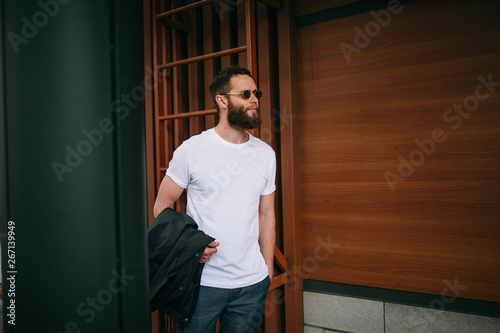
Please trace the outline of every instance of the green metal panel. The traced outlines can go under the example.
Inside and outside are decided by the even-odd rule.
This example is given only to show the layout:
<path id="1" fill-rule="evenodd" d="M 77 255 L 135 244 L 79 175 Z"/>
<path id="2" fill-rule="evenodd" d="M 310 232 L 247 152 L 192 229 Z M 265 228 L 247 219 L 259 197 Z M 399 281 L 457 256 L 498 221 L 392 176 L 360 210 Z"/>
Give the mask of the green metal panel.
<path id="1" fill-rule="evenodd" d="M 149 328 L 147 285 L 144 125 L 143 82 L 142 5 L 140 1 L 59 0 L 21 1 L 10 0 L 2 2 L 2 118 L 2 201 L 1 205 L 4 320 L 6 332 L 147 332 Z M 12 269 L 7 266 L 9 220 L 15 235 L 15 265 Z M 15 325 L 9 324 L 13 317 L 7 307 L 15 299 Z M 15 297 L 9 297 L 9 287 L 15 279 Z"/>

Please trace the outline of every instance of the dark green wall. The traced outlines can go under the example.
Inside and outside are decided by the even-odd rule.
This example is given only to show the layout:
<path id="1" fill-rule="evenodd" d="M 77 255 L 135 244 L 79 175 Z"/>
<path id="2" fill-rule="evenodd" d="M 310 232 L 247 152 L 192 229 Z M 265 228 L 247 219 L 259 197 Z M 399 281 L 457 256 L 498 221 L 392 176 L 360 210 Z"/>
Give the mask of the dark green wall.
<path id="1" fill-rule="evenodd" d="M 1 108 L 0 126 L 1 202 L 0 206 L 4 313 L 5 332 L 149 332 L 148 286 L 147 282 L 144 108 L 145 73 L 143 67 L 142 1 L 64 0 L 19 1 L 7 0 L 1 2 L 2 41 L 0 86 Z M 15 226 L 15 273 L 7 266 L 9 221 Z M 15 300 L 15 326 L 11 325 L 8 306 L 11 298 Z M 8 276 L 15 276 L 15 297 L 8 297 L 10 282 Z"/>

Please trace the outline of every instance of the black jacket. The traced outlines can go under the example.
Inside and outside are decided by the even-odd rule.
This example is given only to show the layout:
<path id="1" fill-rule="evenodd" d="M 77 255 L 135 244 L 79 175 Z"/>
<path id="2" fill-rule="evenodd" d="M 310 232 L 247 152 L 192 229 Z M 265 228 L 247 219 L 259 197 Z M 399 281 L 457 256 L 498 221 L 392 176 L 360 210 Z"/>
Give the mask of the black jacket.
<path id="1" fill-rule="evenodd" d="M 201 275 L 204 264 L 200 264 L 199 260 L 205 248 L 214 239 L 199 230 L 195 221 L 187 215 L 175 211 L 167 207 L 156 218 L 148 230 L 147 234 L 148 240 L 149 265 L 150 298 L 151 312 L 160 309 L 174 318 L 179 325 L 184 325 L 188 323 L 194 311 L 198 297 Z"/>

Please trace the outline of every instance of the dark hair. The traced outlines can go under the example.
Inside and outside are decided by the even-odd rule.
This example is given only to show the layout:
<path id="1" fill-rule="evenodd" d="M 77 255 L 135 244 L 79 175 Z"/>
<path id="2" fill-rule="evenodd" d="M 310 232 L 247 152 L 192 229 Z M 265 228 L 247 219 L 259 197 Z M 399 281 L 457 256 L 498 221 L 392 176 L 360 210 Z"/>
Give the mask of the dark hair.
<path id="1" fill-rule="evenodd" d="M 214 78 L 209 88 L 209 91 L 213 102 L 218 112 L 219 108 L 215 98 L 219 94 L 228 92 L 230 89 L 230 80 L 233 76 L 238 75 L 247 75 L 251 77 L 251 73 L 247 69 L 237 66 L 231 66 L 224 69 L 217 74 Z"/>

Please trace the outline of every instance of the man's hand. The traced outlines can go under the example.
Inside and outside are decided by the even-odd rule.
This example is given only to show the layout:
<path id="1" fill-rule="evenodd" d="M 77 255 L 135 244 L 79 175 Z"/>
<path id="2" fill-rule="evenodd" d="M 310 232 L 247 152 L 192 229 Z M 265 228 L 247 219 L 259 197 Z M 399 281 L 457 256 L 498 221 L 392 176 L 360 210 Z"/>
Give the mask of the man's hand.
<path id="1" fill-rule="evenodd" d="M 203 253 L 199 261 L 201 263 L 205 263 L 209 261 L 210 261 L 210 257 L 215 253 L 217 252 L 217 248 L 216 247 L 221 243 L 213 241 L 212 242 L 208 244 Z"/>

